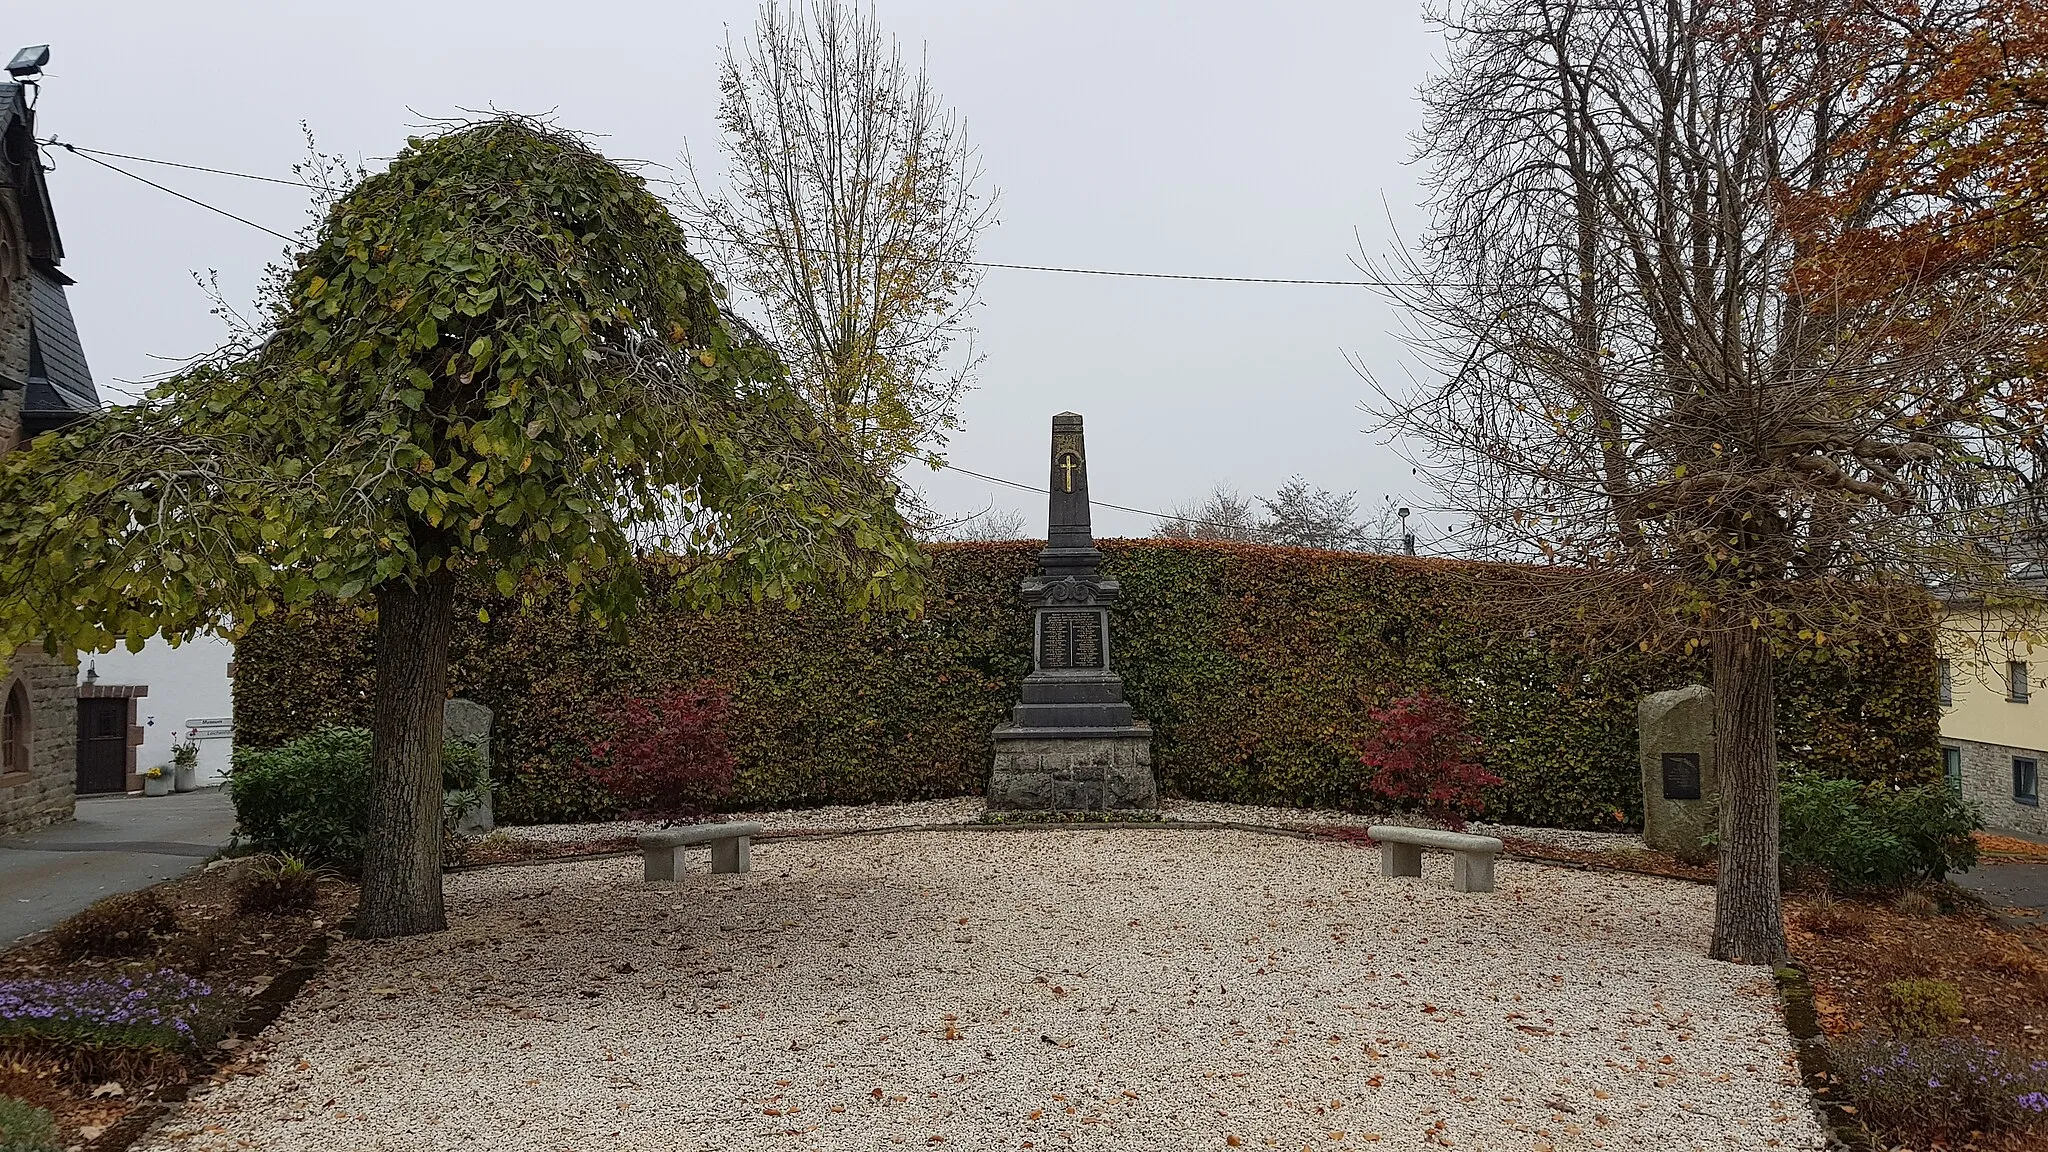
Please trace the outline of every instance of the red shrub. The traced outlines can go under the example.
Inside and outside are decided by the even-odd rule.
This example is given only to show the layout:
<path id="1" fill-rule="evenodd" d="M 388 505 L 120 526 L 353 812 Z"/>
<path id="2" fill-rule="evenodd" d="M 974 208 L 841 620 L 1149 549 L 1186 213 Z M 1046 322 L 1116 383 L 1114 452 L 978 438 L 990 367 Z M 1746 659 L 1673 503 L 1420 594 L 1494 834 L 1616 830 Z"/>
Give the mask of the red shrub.
<path id="1" fill-rule="evenodd" d="M 627 815 L 642 818 L 671 818 L 702 815 L 716 807 L 730 791 L 735 767 L 724 734 L 730 699 L 722 689 L 707 683 L 667 689 L 652 697 L 627 697 L 611 707 L 606 718 L 612 735 L 591 745 L 589 776 L 616 799 Z"/>
<path id="2" fill-rule="evenodd" d="M 1463 826 L 1464 817 L 1483 811 L 1482 790 L 1503 782 L 1476 762 L 1482 748 L 1469 732 L 1469 719 L 1459 704 L 1423 690 L 1393 700 L 1369 714 L 1375 729 L 1361 745 L 1361 761 L 1375 772 L 1365 783 L 1367 793 L 1407 809 L 1416 809 L 1455 828 Z"/>

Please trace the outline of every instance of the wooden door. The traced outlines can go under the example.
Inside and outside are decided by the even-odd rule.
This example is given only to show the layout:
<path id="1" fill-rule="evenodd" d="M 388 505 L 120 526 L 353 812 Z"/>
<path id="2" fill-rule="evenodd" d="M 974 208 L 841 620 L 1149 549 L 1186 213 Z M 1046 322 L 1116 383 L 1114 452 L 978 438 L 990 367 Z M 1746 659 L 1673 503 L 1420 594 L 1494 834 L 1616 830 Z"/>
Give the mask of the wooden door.
<path id="1" fill-rule="evenodd" d="M 78 703 L 77 790 L 80 795 L 127 791 L 128 716 L 130 701 L 122 698 L 80 699 Z"/>

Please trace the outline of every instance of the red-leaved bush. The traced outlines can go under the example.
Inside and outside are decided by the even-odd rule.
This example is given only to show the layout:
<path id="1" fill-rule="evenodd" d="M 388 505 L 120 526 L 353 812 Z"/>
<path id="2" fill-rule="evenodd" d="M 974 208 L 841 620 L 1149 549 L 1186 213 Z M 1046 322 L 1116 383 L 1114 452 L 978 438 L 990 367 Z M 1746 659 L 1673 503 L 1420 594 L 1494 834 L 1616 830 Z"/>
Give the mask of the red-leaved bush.
<path id="1" fill-rule="evenodd" d="M 1424 690 L 1394 699 L 1369 713 L 1374 729 L 1361 745 L 1361 761 L 1374 772 L 1364 785 L 1367 793 L 1405 809 L 1416 810 L 1453 828 L 1463 828 L 1464 818 L 1484 810 L 1482 790 L 1503 783 L 1500 777 L 1488 772 L 1477 762 L 1482 748 L 1469 731 L 1469 718 L 1459 704 Z"/>
<path id="2" fill-rule="evenodd" d="M 702 815 L 714 809 L 729 793 L 735 768 L 724 734 L 730 699 L 723 690 L 708 682 L 690 686 L 669 688 L 653 696 L 624 698 L 607 710 L 609 736 L 590 745 L 589 773 L 593 781 L 613 796 L 626 814 L 636 818 L 676 818 Z"/>

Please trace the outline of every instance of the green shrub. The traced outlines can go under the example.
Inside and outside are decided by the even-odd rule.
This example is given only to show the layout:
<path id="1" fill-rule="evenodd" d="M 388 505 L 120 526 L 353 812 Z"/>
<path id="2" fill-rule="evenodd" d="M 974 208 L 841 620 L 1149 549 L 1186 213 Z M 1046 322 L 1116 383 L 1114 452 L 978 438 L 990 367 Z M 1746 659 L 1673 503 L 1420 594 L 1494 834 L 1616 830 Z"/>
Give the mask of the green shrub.
<path id="1" fill-rule="evenodd" d="M 367 824 L 371 738 L 367 729 L 330 727 L 269 750 L 237 750 L 226 784 L 236 812 L 239 833 L 259 849 L 351 869 L 360 865 Z M 483 774 L 482 756 L 470 744 L 458 741 L 443 746 L 444 788 L 474 795 Z"/>
<path id="2" fill-rule="evenodd" d="M 1980 824 L 1973 809 L 1942 784 L 1902 788 L 1795 772 L 1783 782 L 1781 817 L 1781 849 L 1786 868 L 1791 872 L 1810 871 L 1823 875 L 1833 892 L 1895 892 L 1916 884 L 1942 880 L 1948 871 L 1968 869 L 1976 862 L 1976 846 L 1970 832 Z"/>
<path id="3" fill-rule="evenodd" d="M 49 1112 L 13 1096 L 0 1095 L 0 1152 L 60 1152 L 63 1146 L 59 1140 L 54 1119 Z"/>
<path id="4" fill-rule="evenodd" d="M 1375 706 L 1423 689 L 1463 704 L 1498 784 L 1484 794 L 1489 819 L 1614 830 L 1641 821 L 1635 705 L 1642 694 L 1705 680 L 1703 653 L 1640 649 L 1633 635 L 1591 652 L 1572 618 L 1529 592 L 1534 569 L 1433 559 L 1182 541 L 1102 541 L 1106 571 L 1123 586 L 1113 611 L 1113 660 L 1137 713 L 1154 725 L 1154 765 L 1163 789 L 1197 799 L 1353 808 L 1383 804 L 1359 793 L 1359 753 Z M 495 811 L 507 823 L 596 818 L 616 809 L 584 769 L 616 700 L 712 681 L 729 694 L 735 806 L 888 802 L 980 792 L 993 759 L 992 729 L 1004 720 L 1030 664 L 1030 630 L 1017 585 L 1033 568 L 1036 543 L 936 545 L 923 616 L 846 614 L 835 604 L 741 606 L 711 616 L 665 606 L 675 575 L 648 564 L 646 611 L 619 636 L 547 595 L 529 602 L 468 588 L 452 647 L 451 687 L 493 709 Z M 1852 648 L 1789 645 L 1776 665 L 1781 758 L 1785 764 L 1905 784 L 1940 781 L 1931 612 L 1923 625 Z M 348 605 L 261 619 L 237 644 L 237 746 L 267 748 L 324 725 L 367 722 L 374 630 Z"/>
<path id="5" fill-rule="evenodd" d="M 1895 981 L 1883 986 L 1879 1009 L 1884 1023 L 1896 1034 L 1908 1037 L 1928 1037 L 1940 1035 L 1952 1028 L 1961 1017 L 1961 993 L 1954 984 L 1942 980 L 1914 978 Z"/>
<path id="6" fill-rule="evenodd" d="M 178 931 L 177 913 L 152 889 L 106 897 L 54 927 L 49 940 L 60 959 L 73 960 L 91 957 L 129 957 L 153 954 L 161 942 Z"/>

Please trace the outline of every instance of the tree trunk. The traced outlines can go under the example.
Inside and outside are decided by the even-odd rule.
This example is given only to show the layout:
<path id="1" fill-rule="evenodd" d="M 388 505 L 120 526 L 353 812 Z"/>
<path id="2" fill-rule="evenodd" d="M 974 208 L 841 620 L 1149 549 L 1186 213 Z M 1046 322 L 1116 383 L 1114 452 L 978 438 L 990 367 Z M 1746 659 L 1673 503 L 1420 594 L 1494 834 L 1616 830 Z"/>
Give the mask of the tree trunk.
<path id="1" fill-rule="evenodd" d="M 356 933 L 362 938 L 380 938 L 440 931 L 446 928 L 441 881 L 444 718 L 455 579 L 444 567 L 411 586 L 394 580 L 377 588 L 378 616 L 373 694 L 371 791 Z"/>
<path id="2" fill-rule="evenodd" d="M 1716 959 L 1738 963 L 1777 964 L 1786 958 L 1780 886 L 1780 801 L 1777 769 L 1773 659 L 1766 637 L 1744 620 L 1721 622 L 1710 637 L 1719 784 L 1719 861 L 1715 923 L 1710 954 Z"/>

